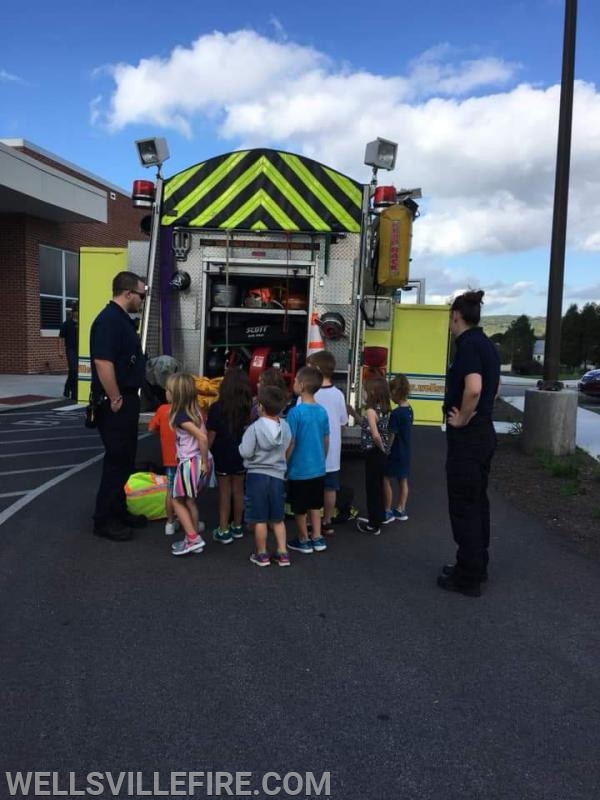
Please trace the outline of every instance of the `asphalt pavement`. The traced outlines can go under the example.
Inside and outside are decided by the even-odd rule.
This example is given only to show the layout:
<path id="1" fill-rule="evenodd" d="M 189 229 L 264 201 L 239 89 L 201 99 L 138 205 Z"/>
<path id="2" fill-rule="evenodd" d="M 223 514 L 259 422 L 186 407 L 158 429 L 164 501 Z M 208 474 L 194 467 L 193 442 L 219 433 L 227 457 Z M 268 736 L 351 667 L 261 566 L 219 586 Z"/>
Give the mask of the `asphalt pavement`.
<path id="1" fill-rule="evenodd" d="M 100 443 L 82 425 L 81 412 L 54 401 L 0 412 L 1 477 L 0 536 L 0 709 L 0 800 L 9 796 L 4 771 L 56 771 L 62 790 L 73 772 L 79 789 L 90 771 L 158 773 L 163 781 L 174 771 L 252 772 L 250 790 L 255 797 L 267 797 L 260 784 L 266 772 L 330 774 L 330 797 L 346 800 L 458 800 L 467 797 L 477 800 L 592 800 L 600 783 L 600 625 L 600 564 L 582 556 L 497 495 L 492 495 L 493 538 L 489 582 L 481 599 L 449 594 L 434 586 L 438 567 L 452 557 L 443 475 L 444 439 L 440 430 L 418 427 L 414 432 L 409 521 L 389 524 L 380 537 L 363 536 L 350 524 L 339 526 L 326 553 L 294 554 L 291 569 L 260 569 L 247 562 L 253 545 L 249 536 L 226 547 L 210 541 L 203 555 L 174 559 L 161 522 L 154 522 L 131 542 L 115 543 L 92 537 L 90 516 L 100 472 Z M 343 460 L 342 482 L 355 488 L 357 505 L 363 507 L 362 461 L 350 455 Z M 200 499 L 201 515 L 210 527 L 216 524 L 216 492 L 209 489 Z M 158 459 L 158 441 L 151 436 L 140 440 L 139 463 Z M 277 797 L 295 797 L 293 780 Z M 120 793 L 100 796 L 133 797 L 124 784 Z"/>

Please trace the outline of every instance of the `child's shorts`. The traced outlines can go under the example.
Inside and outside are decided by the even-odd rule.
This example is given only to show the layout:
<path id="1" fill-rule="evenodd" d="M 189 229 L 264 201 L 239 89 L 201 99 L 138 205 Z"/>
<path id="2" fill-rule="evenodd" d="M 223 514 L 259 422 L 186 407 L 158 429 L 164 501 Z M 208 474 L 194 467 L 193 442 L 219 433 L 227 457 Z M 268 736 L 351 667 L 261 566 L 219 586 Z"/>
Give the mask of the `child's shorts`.
<path id="1" fill-rule="evenodd" d="M 167 484 L 168 492 L 171 497 L 173 496 L 175 480 L 176 471 L 176 467 L 172 466 L 166 466 L 165 469 L 165 473 L 167 480 Z"/>
<path id="2" fill-rule="evenodd" d="M 303 514 L 312 509 L 320 509 L 323 507 L 325 475 L 319 477 L 302 480 L 288 480 L 288 490 L 291 509 L 293 514 Z"/>
<path id="3" fill-rule="evenodd" d="M 340 488 L 340 472 L 339 470 L 333 471 L 325 473 L 324 484 L 324 489 L 338 491 Z"/>
<path id="4" fill-rule="evenodd" d="M 285 480 L 276 477 L 258 473 L 248 473 L 246 478 L 244 519 L 248 524 L 271 522 L 279 522 L 284 519 L 285 487 Z"/>
<path id="5" fill-rule="evenodd" d="M 199 455 L 182 461 L 177 465 L 174 483 L 173 498 L 195 498 L 205 487 L 209 485 L 213 470 L 213 460 L 209 458 L 206 471 L 203 475 L 201 472 L 202 460 Z"/>

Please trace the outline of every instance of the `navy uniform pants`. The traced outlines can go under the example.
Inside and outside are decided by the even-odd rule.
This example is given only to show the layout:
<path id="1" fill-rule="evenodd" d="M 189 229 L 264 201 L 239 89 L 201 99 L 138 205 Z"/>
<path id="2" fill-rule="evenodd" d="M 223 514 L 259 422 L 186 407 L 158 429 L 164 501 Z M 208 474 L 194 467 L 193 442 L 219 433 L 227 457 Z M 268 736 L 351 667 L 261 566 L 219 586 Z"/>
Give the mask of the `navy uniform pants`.
<path id="1" fill-rule="evenodd" d="M 369 524 L 375 527 L 380 527 L 385 517 L 385 509 L 383 489 L 384 485 L 384 477 L 387 458 L 385 454 L 377 446 L 364 452 L 365 486 L 367 513 Z"/>
<path id="2" fill-rule="evenodd" d="M 446 472 L 450 522 L 454 539 L 457 545 L 456 564 L 454 575 L 457 582 L 477 583 L 487 574 L 488 552 L 490 537 L 490 508 L 487 492 L 491 461 L 497 445 L 497 440 L 492 420 L 475 417 L 468 426 L 461 428 L 447 427 L 447 449 Z"/>
<path id="3" fill-rule="evenodd" d="M 78 365 L 78 355 L 76 350 L 68 349 L 66 351 L 66 356 L 68 368 L 68 375 L 64 386 L 63 395 L 74 400 L 77 400 L 77 387 Z"/>
<path id="4" fill-rule="evenodd" d="M 105 450 L 100 484 L 97 495 L 94 516 L 95 524 L 101 526 L 123 515 L 126 511 L 125 483 L 134 470 L 136 458 L 140 404 L 139 395 L 135 394 L 123 394 L 123 403 L 119 412 L 112 412 L 108 403 L 103 405 L 97 416 L 97 425 Z"/>

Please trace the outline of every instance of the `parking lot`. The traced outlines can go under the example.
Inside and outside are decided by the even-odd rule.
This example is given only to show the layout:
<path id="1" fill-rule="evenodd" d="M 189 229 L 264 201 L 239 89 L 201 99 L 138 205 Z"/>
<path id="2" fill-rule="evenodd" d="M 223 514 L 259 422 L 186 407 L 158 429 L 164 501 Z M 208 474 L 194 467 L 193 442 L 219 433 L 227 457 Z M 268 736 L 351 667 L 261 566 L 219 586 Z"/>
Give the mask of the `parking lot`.
<path id="1" fill-rule="evenodd" d="M 20 507 L 65 477 L 67 473 L 92 463 L 101 457 L 102 447 L 98 434 L 94 431 L 87 431 L 82 427 L 82 411 L 61 412 L 57 410 L 25 410 L 0 413 L 0 480 L 2 488 L 0 495 L 0 521 L 15 510 L 14 506 Z"/>
<path id="2" fill-rule="evenodd" d="M 340 525 L 325 554 L 295 555 L 291 570 L 258 569 L 249 563 L 250 536 L 226 547 L 210 541 L 203 555 L 174 560 L 161 521 L 152 523 L 131 542 L 114 543 L 91 536 L 91 516 L 102 452 L 96 433 L 83 428 L 80 411 L 56 411 L 52 405 L 0 413 L 2 510 L 0 515 L 0 628 L 3 632 L 0 739 L 5 770 L 52 770 L 84 774 L 92 770 L 196 771 L 331 773 L 331 797 L 348 800 L 500 798 L 504 800 L 590 800 L 600 780 L 596 745 L 600 737 L 600 630 L 593 610 L 600 602 L 600 565 L 580 556 L 497 496 L 492 497 L 493 538 L 491 578 L 483 597 L 477 600 L 443 593 L 434 584 L 439 565 L 452 558 L 443 479 L 444 439 L 439 429 L 415 428 L 410 521 L 387 526 L 380 537 L 364 537 L 350 524 Z M 363 507 L 362 462 L 355 456 L 344 459 L 342 481 L 355 488 L 357 506 Z M 201 511 L 209 526 L 216 522 L 216 491 L 201 496 Z M 149 437 L 140 441 L 140 461 L 156 457 L 157 441 Z"/>

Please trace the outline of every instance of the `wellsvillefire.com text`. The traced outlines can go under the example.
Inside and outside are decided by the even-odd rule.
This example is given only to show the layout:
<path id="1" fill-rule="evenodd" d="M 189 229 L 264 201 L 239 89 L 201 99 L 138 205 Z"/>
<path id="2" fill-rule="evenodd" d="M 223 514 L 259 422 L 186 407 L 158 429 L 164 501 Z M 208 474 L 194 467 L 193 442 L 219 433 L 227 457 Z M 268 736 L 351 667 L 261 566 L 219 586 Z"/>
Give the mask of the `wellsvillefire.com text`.
<path id="1" fill-rule="evenodd" d="M 112 796 L 151 797 L 217 797 L 278 796 L 330 797 L 330 771 L 317 774 L 310 772 L 303 773 L 293 772 L 283 773 L 269 772 L 259 776 L 251 772 L 194 772 L 148 773 L 132 771 L 122 772 L 92 772 L 85 774 L 71 772 L 36 771 L 32 772 L 4 772 L 10 796 L 23 797 L 49 796 L 54 797 L 78 797 L 85 796 L 108 797 Z"/>

